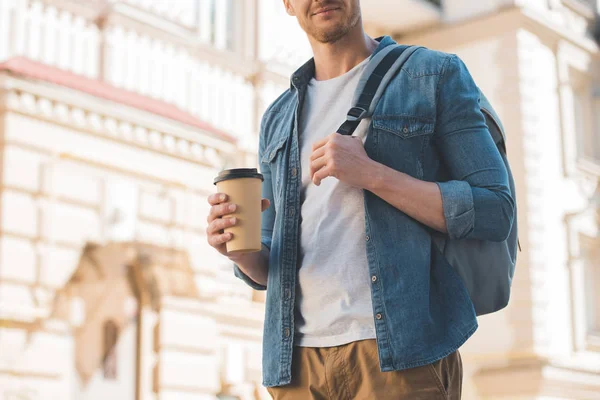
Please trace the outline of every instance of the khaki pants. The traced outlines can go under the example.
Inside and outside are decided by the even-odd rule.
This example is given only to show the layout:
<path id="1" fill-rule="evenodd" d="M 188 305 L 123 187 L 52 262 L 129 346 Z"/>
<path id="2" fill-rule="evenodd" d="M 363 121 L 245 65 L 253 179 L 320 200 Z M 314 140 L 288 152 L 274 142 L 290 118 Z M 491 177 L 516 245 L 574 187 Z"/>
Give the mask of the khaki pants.
<path id="1" fill-rule="evenodd" d="M 337 347 L 319 348 L 295 347 L 293 355 L 292 376 L 291 384 L 279 387 L 267 388 L 272 397 L 276 400 L 416 400 L 457 400 L 461 398 L 462 378 L 462 361 L 458 351 L 432 364 L 400 371 L 381 372 L 379 365 L 377 345 L 375 339 L 359 341 Z"/>

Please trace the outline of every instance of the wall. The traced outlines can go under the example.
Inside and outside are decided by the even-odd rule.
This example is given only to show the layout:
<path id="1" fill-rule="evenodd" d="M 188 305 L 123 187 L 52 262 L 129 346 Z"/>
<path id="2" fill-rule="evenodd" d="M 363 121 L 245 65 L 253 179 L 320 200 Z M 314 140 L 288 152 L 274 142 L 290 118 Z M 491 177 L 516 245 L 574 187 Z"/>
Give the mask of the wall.
<path id="1" fill-rule="evenodd" d="M 10 327 L 0 326 L 0 347 L 11 346 L 16 352 L 0 353 L 0 378 L 11 383 L 1 389 L 0 396 L 19 390 L 32 391 L 31 398 L 40 399 L 70 398 L 67 393 L 79 379 L 73 369 L 73 340 L 68 329 L 60 335 L 46 333 L 38 324 L 51 313 L 55 292 L 64 286 L 75 270 L 83 248 L 88 242 L 103 244 L 113 241 L 136 241 L 188 251 L 201 299 L 208 304 L 223 298 L 236 302 L 235 307 L 254 316 L 255 332 L 241 348 L 252 347 L 255 355 L 260 344 L 260 323 L 264 310 L 252 306 L 252 290 L 238 281 L 231 272 L 231 265 L 206 244 L 205 234 L 208 194 L 213 192 L 212 179 L 234 148 L 230 143 L 197 133 L 193 134 L 137 110 L 126 110 L 122 107 L 106 108 L 103 102 L 80 93 L 77 104 L 64 103 L 69 97 L 69 90 L 29 84 L 16 78 L 3 77 L 3 84 L 8 79 L 12 90 L 4 90 L 3 137 L 3 167 L 0 230 L 2 253 L 0 268 L 0 320 L 10 322 Z M 147 326 L 150 343 L 154 343 L 155 327 L 159 322 L 166 348 L 148 352 L 143 374 L 143 390 L 152 392 L 156 379 L 163 397 L 180 398 L 182 387 L 189 395 L 187 385 L 198 383 L 195 367 L 202 364 L 211 378 L 197 388 L 205 397 L 220 390 L 219 364 L 226 361 L 218 357 L 210 339 L 202 342 L 212 352 L 211 356 L 188 354 L 191 347 L 190 330 L 181 330 L 181 318 L 189 321 L 197 317 L 199 328 L 212 319 L 197 311 L 172 317 L 165 310 Z M 243 375 L 243 384 L 260 381 L 260 374 L 255 371 L 250 375 Z M 57 349 L 63 361 L 57 365 L 46 348 Z M 153 377 L 155 364 L 159 366 L 158 378 Z M 44 378 L 48 383 L 38 385 L 37 380 Z M 25 88 L 33 89 L 36 94 L 26 93 Z M 151 132 L 146 126 L 161 130 Z"/>
<path id="2" fill-rule="evenodd" d="M 572 13 L 556 2 L 551 4 L 528 3 L 523 9 L 513 8 L 419 34 L 404 36 L 399 39 L 406 43 L 417 43 L 459 55 L 465 62 L 477 83 L 500 115 L 508 135 L 508 154 L 516 184 L 520 241 L 524 251 L 519 253 L 511 300 L 507 308 L 499 313 L 479 318 L 480 328 L 462 349 L 465 368 L 464 398 L 524 399 L 545 398 L 585 398 L 595 381 L 587 371 L 593 374 L 600 362 L 600 354 L 578 349 L 574 344 L 577 320 L 574 316 L 585 313 L 586 301 L 574 301 L 579 297 L 585 297 L 583 285 L 574 285 L 573 280 L 582 279 L 573 267 L 568 248 L 577 234 L 571 235 L 565 223 L 567 216 L 585 210 L 598 178 L 580 171 L 574 150 L 576 138 L 573 104 L 569 97 L 569 89 L 574 82 L 564 78 L 565 72 L 575 68 L 591 76 L 594 64 L 598 59 L 598 49 L 584 36 L 577 36 L 555 27 L 559 26 L 581 34 L 580 26 L 567 18 L 552 26 L 548 20 Z M 582 370 L 578 387 L 569 376 L 576 364 Z M 565 369 L 552 369 L 544 360 L 560 360 Z M 590 220 L 584 223 L 583 216 L 577 220 L 587 227 Z"/>

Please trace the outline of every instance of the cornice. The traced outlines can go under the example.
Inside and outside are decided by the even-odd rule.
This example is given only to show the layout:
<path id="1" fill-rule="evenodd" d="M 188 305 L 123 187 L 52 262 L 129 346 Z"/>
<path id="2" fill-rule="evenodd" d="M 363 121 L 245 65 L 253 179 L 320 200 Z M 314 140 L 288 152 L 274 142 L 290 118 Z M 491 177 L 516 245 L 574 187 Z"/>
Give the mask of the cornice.
<path id="1" fill-rule="evenodd" d="M 0 73 L 0 111 L 13 112 L 28 116 L 35 119 L 65 126 L 116 141 L 214 168 L 221 168 L 237 150 L 235 145 L 219 139 L 201 130 L 134 108 L 120 105 L 72 90 L 39 82 L 33 82 Z"/>

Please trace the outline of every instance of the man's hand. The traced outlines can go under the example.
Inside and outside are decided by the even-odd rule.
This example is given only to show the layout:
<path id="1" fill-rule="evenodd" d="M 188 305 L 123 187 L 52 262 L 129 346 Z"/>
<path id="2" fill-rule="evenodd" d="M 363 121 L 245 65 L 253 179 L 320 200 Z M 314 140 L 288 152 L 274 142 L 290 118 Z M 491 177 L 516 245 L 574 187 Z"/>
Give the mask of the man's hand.
<path id="1" fill-rule="evenodd" d="M 206 231 L 208 243 L 223 255 L 228 256 L 226 248 L 226 243 L 234 238 L 231 233 L 224 233 L 224 229 L 234 226 L 237 222 L 236 218 L 228 218 L 226 216 L 235 212 L 237 205 L 227 202 L 228 198 L 226 194 L 220 193 L 209 195 L 208 201 L 211 206 L 209 214 L 207 218 L 208 226 Z M 263 212 L 271 205 L 268 199 L 262 199 L 261 207 Z"/>
<path id="2" fill-rule="evenodd" d="M 356 136 L 347 136 L 336 133 L 334 133 L 315 143 L 312 148 L 312 154 L 310 158 L 310 173 L 311 179 L 315 185 L 319 186 L 322 180 L 328 177 L 334 177 L 345 183 L 362 189 L 366 189 L 372 179 L 376 169 L 376 162 L 369 158 L 366 152 L 361 138 Z"/>

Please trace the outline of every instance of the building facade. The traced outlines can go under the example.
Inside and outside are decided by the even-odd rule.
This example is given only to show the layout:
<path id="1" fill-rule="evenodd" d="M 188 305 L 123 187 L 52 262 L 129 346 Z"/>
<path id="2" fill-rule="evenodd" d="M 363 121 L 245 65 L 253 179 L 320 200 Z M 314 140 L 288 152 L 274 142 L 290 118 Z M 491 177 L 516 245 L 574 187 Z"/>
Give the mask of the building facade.
<path id="1" fill-rule="evenodd" d="M 510 306 L 501 312 L 480 318 L 480 328 L 462 350 L 465 367 L 465 393 L 469 398 L 498 399 L 592 399 L 600 397 L 600 355 L 598 344 L 600 299 L 598 293 L 600 198 L 600 64 L 597 17 L 599 9 L 597 1 L 508 1 L 490 0 L 474 3 L 458 0 L 446 0 L 441 11 L 441 22 L 419 30 L 398 35 L 398 41 L 419 44 L 457 54 L 465 61 L 476 81 L 502 118 L 508 137 L 507 151 L 516 184 L 520 238 L 523 251 L 519 253 Z"/>
<path id="2" fill-rule="evenodd" d="M 0 189 L 0 399 L 178 399 L 269 399 L 260 384 L 262 322 L 264 315 L 264 293 L 254 292 L 233 276 L 231 265 L 206 244 L 207 196 L 215 190 L 211 180 L 221 168 L 255 166 L 260 114 L 289 84 L 289 74 L 310 56 L 310 47 L 294 19 L 286 15 L 280 0 L 1 0 L 0 5 L 0 123 L 2 171 Z M 444 0 L 361 0 L 365 24 L 371 35 L 391 34 L 397 41 L 459 54 L 500 115 L 508 133 L 508 153 L 517 187 L 521 244 L 511 303 L 503 312 L 480 318 L 480 329 L 462 349 L 465 370 L 464 397 L 470 399 L 600 399 L 600 51 L 594 32 L 599 5 L 592 0 Z"/>

